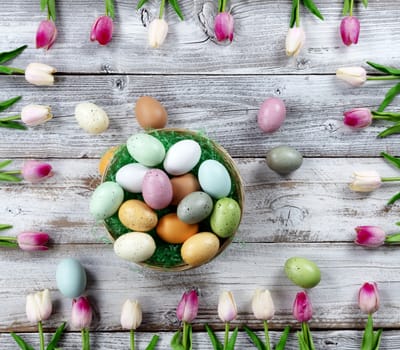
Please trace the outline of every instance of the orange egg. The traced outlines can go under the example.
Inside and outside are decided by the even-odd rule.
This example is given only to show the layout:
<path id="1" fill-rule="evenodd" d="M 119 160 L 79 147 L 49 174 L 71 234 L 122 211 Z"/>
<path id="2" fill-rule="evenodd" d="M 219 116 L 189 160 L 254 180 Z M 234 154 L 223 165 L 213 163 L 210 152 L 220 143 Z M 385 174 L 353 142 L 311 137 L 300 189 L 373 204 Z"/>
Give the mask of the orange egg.
<path id="1" fill-rule="evenodd" d="M 170 183 L 171 181 L 173 192 L 173 198 L 171 204 L 174 205 L 178 205 L 181 200 L 186 196 L 191 193 L 200 190 L 200 186 L 198 180 L 192 173 L 188 173 L 184 175 L 171 178 Z"/>
<path id="2" fill-rule="evenodd" d="M 176 244 L 182 243 L 190 237 L 197 233 L 199 228 L 198 224 L 189 224 L 185 223 L 178 218 L 176 213 L 171 213 L 164 216 L 160 219 L 156 228 L 157 233 L 161 239 L 169 243 Z"/>
<path id="3" fill-rule="evenodd" d="M 101 158 L 98 166 L 99 174 L 103 176 L 110 162 L 119 146 L 113 146 L 106 151 Z"/>

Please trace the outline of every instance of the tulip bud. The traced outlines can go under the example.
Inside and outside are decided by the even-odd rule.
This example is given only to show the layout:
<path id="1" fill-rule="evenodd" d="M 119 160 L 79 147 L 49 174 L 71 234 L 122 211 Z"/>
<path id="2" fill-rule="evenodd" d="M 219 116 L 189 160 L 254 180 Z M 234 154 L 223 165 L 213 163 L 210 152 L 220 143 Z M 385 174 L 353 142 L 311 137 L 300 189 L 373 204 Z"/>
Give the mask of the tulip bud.
<path id="1" fill-rule="evenodd" d="M 168 23 L 163 19 L 156 18 L 151 22 L 149 26 L 148 37 L 149 45 L 154 48 L 158 48 L 162 45 L 166 38 L 168 31 Z"/>
<path id="2" fill-rule="evenodd" d="M 228 291 L 223 291 L 225 292 L 222 292 L 219 298 L 218 309 L 218 314 L 220 319 L 224 322 L 229 322 L 233 320 L 237 317 L 237 308 L 232 292 Z"/>
<path id="3" fill-rule="evenodd" d="M 234 19 L 232 15 L 230 13 L 226 12 L 220 12 L 216 17 L 214 23 L 214 30 L 216 38 L 219 41 L 223 41 L 229 39 L 231 43 L 233 41 L 234 31 Z"/>
<path id="4" fill-rule="evenodd" d="M 49 318 L 52 312 L 52 304 L 49 290 L 45 289 L 44 291 L 40 291 L 33 294 L 28 294 L 26 302 L 26 311 L 27 317 L 30 322 L 36 323 L 45 320 Z"/>
<path id="5" fill-rule="evenodd" d="M 269 320 L 273 317 L 275 312 L 274 305 L 270 292 L 266 290 L 257 289 L 253 297 L 252 302 L 252 307 L 253 313 L 256 319 L 265 320 Z"/>
<path id="6" fill-rule="evenodd" d="M 190 290 L 192 291 L 186 292 L 184 293 L 179 303 L 176 311 L 177 317 L 180 321 L 183 321 L 189 323 L 193 321 L 196 317 L 198 312 L 198 305 L 199 305 L 197 292 L 194 290 Z"/>
<path id="7" fill-rule="evenodd" d="M 29 126 L 35 126 L 44 123 L 49 120 L 52 119 L 53 115 L 52 115 L 50 106 L 46 106 L 38 105 L 31 104 L 24 107 L 21 111 L 21 118 L 22 122 Z"/>
<path id="8" fill-rule="evenodd" d="M 360 31 L 360 24 L 359 20 L 355 17 L 351 16 L 349 16 L 342 19 L 340 27 L 340 31 L 342 40 L 345 45 L 349 46 L 352 44 L 357 44 L 358 42 L 359 35 Z"/>
<path id="9" fill-rule="evenodd" d="M 372 122 L 373 119 L 371 111 L 367 108 L 355 108 L 348 111 L 344 112 L 344 124 L 350 127 L 355 128 L 357 129 L 362 128 L 369 126 Z"/>
<path id="10" fill-rule="evenodd" d="M 95 41 L 97 40 L 100 45 L 105 45 L 109 43 L 112 39 L 113 29 L 113 21 L 111 17 L 103 15 L 103 16 L 98 17 L 92 26 L 90 35 L 90 39 L 91 41 Z"/>
<path id="11" fill-rule="evenodd" d="M 57 36 L 57 30 L 56 26 L 54 22 L 50 20 L 44 20 L 40 22 L 36 35 L 36 48 L 43 48 L 47 50 L 51 48 L 55 41 Z"/>
<path id="12" fill-rule="evenodd" d="M 358 298 L 359 309 L 360 308 L 362 312 L 369 314 L 373 314 L 375 312 L 379 309 L 379 295 L 377 286 L 378 285 L 374 282 L 371 283 L 367 282 L 363 284 L 359 291 Z"/>
<path id="13" fill-rule="evenodd" d="M 92 319 L 92 310 L 89 301 L 87 297 L 79 297 L 78 299 L 74 299 L 72 302 L 71 325 L 75 329 L 79 330 L 88 328 L 90 326 Z"/>
<path id="14" fill-rule="evenodd" d="M 359 226 L 355 228 L 357 236 L 355 242 L 356 244 L 367 247 L 378 247 L 384 244 L 386 238 L 386 234 L 380 227 L 372 226 Z"/>
<path id="15" fill-rule="evenodd" d="M 343 67 L 345 68 L 341 68 L 337 69 L 336 74 L 337 78 L 347 82 L 348 83 L 353 86 L 360 86 L 364 84 L 367 78 L 366 72 L 364 68 L 360 67 Z"/>
<path id="16" fill-rule="evenodd" d="M 294 28 L 289 28 L 286 38 L 286 52 L 287 56 L 297 56 L 304 45 L 305 41 L 305 34 L 304 30 L 300 27 L 292 27 Z"/>
<path id="17" fill-rule="evenodd" d="M 22 250 L 27 251 L 33 251 L 46 250 L 49 248 L 48 247 L 44 245 L 47 243 L 49 239 L 49 235 L 47 233 L 39 232 L 22 232 L 24 233 L 20 233 L 17 237 L 17 241 L 18 245 Z"/>
<path id="18" fill-rule="evenodd" d="M 361 171 L 359 172 L 354 172 L 353 175 L 353 180 L 351 184 L 349 186 L 352 191 L 359 192 L 371 192 L 375 190 L 380 187 L 382 183 L 381 178 L 378 172 L 374 171 Z"/>
<path id="19" fill-rule="evenodd" d="M 52 74 L 56 72 L 56 69 L 52 67 L 45 64 L 39 63 L 30 63 L 25 70 L 25 78 L 29 83 L 40 86 L 53 85 L 54 83 L 54 77 Z"/>
<path id="20" fill-rule="evenodd" d="M 125 302 L 122 309 L 120 322 L 123 329 L 132 330 L 136 330 L 140 325 L 142 321 L 142 312 L 141 307 L 138 301 L 132 301 L 128 299 Z"/>
<path id="21" fill-rule="evenodd" d="M 299 322 L 308 322 L 312 317 L 312 307 L 311 302 L 306 292 L 304 291 L 302 292 L 297 293 L 293 306 L 293 315 L 297 320 Z"/>
<path id="22" fill-rule="evenodd" d="M 47 163 L 32 160 L 26 162 L 21 170 L 22 175 L 25 180 L 32 183 L 36 183 L 41 181 L 53 175 L 51 165 Z"/>

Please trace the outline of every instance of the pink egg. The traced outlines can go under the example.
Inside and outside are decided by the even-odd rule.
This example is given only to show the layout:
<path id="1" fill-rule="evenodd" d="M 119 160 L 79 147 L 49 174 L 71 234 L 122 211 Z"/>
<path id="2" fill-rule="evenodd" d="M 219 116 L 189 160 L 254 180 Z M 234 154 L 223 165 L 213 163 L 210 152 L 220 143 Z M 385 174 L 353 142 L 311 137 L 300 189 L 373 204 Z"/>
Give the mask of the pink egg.
<path id="1" fill-rule="evenodd" d="M 278 98 L 269 98 L 263 102 L 260 108 L 258 113 L 257 120 L 259 126 L 262 131 L 267 132 L 272 132 L 277 130 L 283 123 L 285 119 L 286 115 L 286 110 L 284 102 Z"/>
<path id="2" fill-rule="evenodd" d="M 152 169 L 147 171 L 143 179 L 142 186 L 142 192 L 143 198 L 146 204 L 153 209 L 162 209 L 167 207 L 171 203 L 173 195 L 173 191 L 171 183 L 169 178 L 165 172 L 159 169 Z"/>

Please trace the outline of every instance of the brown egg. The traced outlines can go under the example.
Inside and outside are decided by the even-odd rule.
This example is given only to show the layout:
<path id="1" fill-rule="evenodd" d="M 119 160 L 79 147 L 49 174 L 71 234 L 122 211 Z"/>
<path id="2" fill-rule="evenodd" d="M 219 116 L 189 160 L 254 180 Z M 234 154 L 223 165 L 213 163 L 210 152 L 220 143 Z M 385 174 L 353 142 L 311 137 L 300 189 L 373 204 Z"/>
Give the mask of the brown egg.
<path id="1" fill-rule="evenodd" d="M 154 128 L 152 129 L 164 128 L 167 122 L 168 115 L 165 109 L 159 101 L 149 96 L 142 96 L 137 100 L 135 108 L 135 112 L 136 118 L 141 127 L 145 129 Z"/>
<path id="2" fill-rule="evenodd" d="M 171 204 L 174 205 L 178 205 L 181 200 L 186 196 L 191 193 L 200 190 L 200 186 L 198 181 L 196 177 L 191 173 L 186 174 L 181 176 L 171 178 L 170 182 L 171 182 L 173 190 L 173 198 Z"/>
<path id="3" fill-rule="evenodd" d="M 110 148 L 109 148 L 102 156 L 99 163 L 98 168 L 100 175 L 104 175 L 105 172 L 110 162 L 119 146 L 114 146 Z"/>
<path id="4" fill-rule="evenodd" d="M 158 224 L 156 228 L 157 233 L 161 239 L 169 243 L 176 244 L 182 243 L 192 236 L 197 233 L 199 228 L 198 224 L 189 224 L 185 223 L 178 218 L 176 213 L 171 213 L 164 216 L 160 219 Z"/>
<path id="5" fill-rule="evenodd" d="M 203 232 L 195 235 L 191 237 L 185 241 L 181 248 L 181 255 L 183 260 L 188 264 L 192 266 L 198 266 L 203 264 L 207 262 L 213 258 L 218 252 L 220 245 L 219 239 L 215 234 L 207 232 Z"/>
<path id="6" fill-rule="evenodd" d="M 139 200 L 128 200 L 123 203 L 119 209 L 118 214 L 119 219 L 124 226 L 134 231 L 145 232 L 149 231 L 157 226 L 158 219 L 156 213 L 149 207 L 143 202 Z"/>

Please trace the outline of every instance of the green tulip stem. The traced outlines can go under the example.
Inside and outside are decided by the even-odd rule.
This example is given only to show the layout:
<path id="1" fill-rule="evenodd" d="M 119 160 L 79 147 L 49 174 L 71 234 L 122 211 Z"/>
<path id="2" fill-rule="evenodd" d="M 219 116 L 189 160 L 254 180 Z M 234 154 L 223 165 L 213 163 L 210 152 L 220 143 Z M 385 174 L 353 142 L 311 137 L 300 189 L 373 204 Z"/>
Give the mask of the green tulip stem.
<path id="1" fill-rule="evenodd" d="M 221 11 L 221 12 L 225 12 L 227 0 L 222 0 Z"/>
<path id="2" fill-rule="evenodd" d="M 84 328 L 81 330 L 82 340 L 82 350 L 90 350 L 90 345 L 89 330 Z"/>
<path id="3" fill-rule="evenodd" d="M 1 241 L 8 242 L 17 242 L 17 238 L 16 237 L 8 236 L 0 236 L 0 243 Z"/>
<path id="4" fill-rule="evenodd" d="M 264 320 L 264 324 L 265 340 L 266 350 L 271 350 L 269 334 L 268 328 L 268 324 L 267 320 Z"/>
<path id="5" fill-rule="evenodd" d="M 23 69 L 12 67 L 1 65 L 0 66 L 0 73 L 11 74 L 16 73 L 21 74 L 25 74 L 25 70 Z"/>
<path id="6" fill-rule="evenodd" d="M 165 1 L 167 0 L 161 0 L 160 8 L 159 17 L 161 19 L 163 18 L 165 6 Z"/>
<path id="7" fill-rule="evenodd" d="M 183 324 L 183 336 L 182 343 L 184 350 L 187 350 L 188 348 L 188 326 L 187 322 L 184 321 Z"/>
<path id="8" fill-rule="evenodd" d="M 393 182 L 400 181 L 400 177 L 389 177 L 387 178 L 381 178 L 381 181 L 384 182 Z"/>
<path id="9" fill-rule="evenodd" d="M 40 342 L 40 350 L 45 350 L 44 338 L 42 322 L 40 320 L 38 323 L 38 327 Z"/>
<path id="10" fill-rule="evenodd" d="M 385 76 L 367 76 L 367 80 L 373 81 L 374 80 L 396 80 L 400 79 L 400 76 L 394 75 L 387 75 Z"/>
<path id="11" fill-rule="evenodd" d="M 300 0 L 298 0 L 296 11 L 296 27 L 300 27 Z"/>
<path id="12" fill-rule="evenodd" d="M 130 346 L 131 350 L 134 350 L 135 348 L 135 332 L 132 328 L 130 331 Z"/>
<path id="13" fill-rule="evenodd" d="M 230 327 L 229 322 L 226 322 L 225 324 L 225 328 L 224 343 L 223 350 L 227 350 L 228 343 L 229 339 L 229 331 Z"/>
<path id="14" fill-rule="evenodd" d="M 388 244 L 399 244 L 400 242 L 400 233 L 394 233 L 396 234 L 391 234 L 386 236 L 385 243 Z"/>
<path id="15" fill-rule="evenodd" d="M 355 0 L 350 0 L 350 6 L 349 13 L 351 17 L 353 13 L 354 1 Z"/>
<path id="16" fill-rule="evenodd" d="M 21 119 L 21 116 L 20 115 L 16 115 L 14 116 L 7 117 L 1 118 L 0 117 L 0 122 L 12 121 Z"/>

